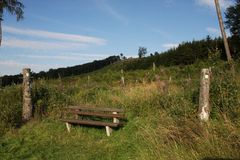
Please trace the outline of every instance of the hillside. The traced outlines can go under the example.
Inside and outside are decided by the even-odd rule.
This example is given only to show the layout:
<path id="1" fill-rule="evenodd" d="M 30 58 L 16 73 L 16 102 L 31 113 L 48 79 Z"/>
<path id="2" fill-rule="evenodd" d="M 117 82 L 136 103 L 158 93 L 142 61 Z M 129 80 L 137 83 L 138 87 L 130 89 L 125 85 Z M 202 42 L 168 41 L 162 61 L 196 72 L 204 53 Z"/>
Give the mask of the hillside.
<path id="1" fill-rule="evenodd" d="M 0 143 L 0 158 L 5 159 L 96 159 L 140 159 L 144 160 L 149 159 L 182 159 L 186 160 L 199 159 L 239 159 L 240 141 L 240 82 L 240 62 L 235 63 L 236 76 L 232 77 L 225 62 L 220 60 L 216 61 L 199 61 L 189 65 L 171 66 L 170 67 L 158 66 L 154 72 L 151 67 L 129 70 L 125 70 L 124 75 L 126 83 L 126 87 L 121 87 L 120 82 L 121 74 L 120 70 L 125 67 L 133 63 L 128 60 L 114 63 L 100 70 L 78 76 L 72 76 L 58 79 L 40 80 L 33 81 L 33 103 L 35 106 L 35 118 L 30 122 L 25 125 L 21 125 L 20 121 L 21 117 L 22 98 L 21 85 L 9 86 L 0 90 L 0 130 L 1 134 Z M 61 113 L 63 107 L 70 105 L 79 105 L 102 106 L 125 109 L 128 121 L 126 126 L 113 132 L 112 136 L 107 137 L 104 129 L 88 127 L 78 126 L 73 127 L 71 133 L 67 133 L 64 123 L 59 121 Z M 199 80 L 201 68 L 212 66 L 213 78 L 211 86 L 211 119 L 209 123 L 200 123 L 197 116 L 199 89 Z M 159 75 L 162 80 L 168 81 L 170 76 L 169 89 L 168 93 L 162 93 L 155 80 L 155 75 Z"/>
<path id="2" fill-rule="evenodd" d="M 120 57 L 118 56 L 111 56 L 101 60 L 95 60 L 92 62 L 87 63 L 79 65 L 69 67 L 53 69 L 49 69 L 49 71 L 45 72 L 46 71 L 42 71 L 38 73 L 34 73 L 33 71 L 32 75 L 33 79 L 42 79 L 40 78 L 49 79 L 55 79 L 60 77 L 64 77 L 76 75 L 80 75 L 86 73 L 92 72 L 105 67 L 106 66 L 111 64 L 120 60 Z M 2 77 L 0 77 L 0 87 L 4 87 L 9 85 L 22 83 L 22 74 L 18 74 L 16 75 L 6 75 Z"/>
<path id="3" fill-rule="evenodd" d="M 217 38 L 213 39 L 209 36 L 206 37 L 208 38 L 200 40 L 188 42 L 184 42 L 180 44 L 177 48 L 173 48 L 168 50 L 161 53 L 155 52 L 154 55 L 151 52 L 149 56 L 141 58 L 130 58 L 126 59 L 126 57 L 122 55 L 118 56 L 111 56 L 101 60 L 95 60 L 95 61 L 79 65 L 64 68 L 50 69 L 47 71 L 42 71 L 38 73 L 32 73 L 33 79 L 45 78 L 46 79 L 54 79 L 62 77 L 74 76 L 92 72 L 105 67 L 117 61 L 123 60 L 126 62 L 120 62 L 120 69 L 129 70 L 146 69 L 152 66 L 153 61 L 157 66 L 169 66 L 186 65 L 193 64 L 198 61 L 208 60 L 209 58 L 216 59 L 220 59 L 225 60 L 226 56 L 222 40 L 221 38 Z M 22 83 L 22 73 L 17 75 L 12 75 L 0 77 L 0 87 L 3 87 L 9 85 Z M 240 50 L 238 40 L 236 43 L 233 37 L 230 37 L 229 39 L 231 46 L 231 52 L 235 60 L 238 60 L 240 56 Z M 112 69 L 116 69 L 113 66 Z"/>

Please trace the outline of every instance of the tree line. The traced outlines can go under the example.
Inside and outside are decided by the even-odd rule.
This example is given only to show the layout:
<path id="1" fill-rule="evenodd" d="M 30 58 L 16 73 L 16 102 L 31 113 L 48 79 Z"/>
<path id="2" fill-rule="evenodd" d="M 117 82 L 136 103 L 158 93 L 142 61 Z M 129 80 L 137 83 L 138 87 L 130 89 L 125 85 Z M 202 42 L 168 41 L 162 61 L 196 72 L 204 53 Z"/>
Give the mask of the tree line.
<path id="1" fill-rule="evenodd" d="M 213 56 L 212 54 L 216 54 L 217 51 L 218 53 L 217 52 L 218 59 L 226 60 L 226 56 L 224 48 L 224 46 L 222 38 L 216 38 L 212 39 L 209 35 L 205 39 L 199 40 L 198 41 L 194 40 L 189 42 L 185 42 L 181 43 L 178 47 L 170 49 L 167 51 L 161 53 L 155 52 L 154 54 L 150 54 L 150 56 L 138 58 L 130 63 L 125 63 L 124 68 L 126 70 L 145 69 L 151 67 L 153 63 L 154 62 L 156 66 L 161 66 L 184 65 L 192 64 L 199 60 L 207 60 Z M 229 42 L 232 56 L 235 60 L 240 58 L 240 41 L 234 37 L 230 37 L 228 40 Z"/>
<path id="2" fill-rule="evenodd" d="M 46 71 L 42 71 L 38 73 L 32 73 L 31 75 L 33 79 L 42 79 L 40 78 L 49 79 L 55 79 L 59 77 L 64 77 L 78 75 L 95 71 L 115 62 L 120 60 L 120 57 L 118 56 L 111 56 L 107 58 L 102 60 L 96 60 L 92 62 L 80 65 L 72 66 L 72 67 L 53 69 L 49 69 L 49 71 L 45 72 Z M 22 74 L 19 74 L 15 75 L 6 75 L 2 77 L 0 77 L 0 86 L 4 87 L 5 86 L 9 85 L 22 83 Z"/>

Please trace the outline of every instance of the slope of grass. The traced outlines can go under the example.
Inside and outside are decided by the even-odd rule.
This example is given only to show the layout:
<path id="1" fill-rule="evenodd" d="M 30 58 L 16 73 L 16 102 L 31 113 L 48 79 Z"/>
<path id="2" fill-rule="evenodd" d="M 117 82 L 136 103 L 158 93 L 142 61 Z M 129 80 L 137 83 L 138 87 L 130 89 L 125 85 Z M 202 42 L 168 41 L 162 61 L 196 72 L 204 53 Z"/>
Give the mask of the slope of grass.
<path id="1" fill-rule="evenodd" d="M 18 129 L 13 128 L 20 125 L 19 115 L 21 115 L 21 87 L 17 86 L 8 87 L 0 91 L 1 97 L 1 107 L 2 112 L 0 117 L 2 126 L 1 131 L 6 133 L 0 137 L 0 155 L 2 159 L 97 159 L 164 159 L 212 159 L 216 158 L 229 159 L 240 159 L 240 106 L 239 99 L 240 95 L 239 84 L 239 63 L 237 66 L 237 76 L 234 78 L 229 75 L 224 63 L 220 62 L 214 70 L 213 68 L 214 79 L 211 91 L 211 101 L 213 114 L 209 123 L 200 123 L 197 118 L 198 100 L 199 76 L 201 67 L 208 64 L 201 62 L 190 66 L 160 67 L 154 73 L 151 69 L 130 71 L 125 72 L 126 86 L 122 88 L 120 85 L 121 72 L 115 66 L 123 64 L 114 64 L 102 70 L 86 75 L 55 80 L 40 80 L 33 83 L 33 100 L 36 110 L 35 119 Z M 104 128 L 98 128 L 79 126 L 73 127 L 71 133 L 67 133 L 64 123 L 58 122 L 62 107 L 81 104 L 119 108 L 125 108 L 128 121 L 127 125 L 113 132 L 112 136 L 107 137 Z M 163 94 L 153 78 L 155 74 L 159 74 L 162 79 L 167 81 L 171 75 L 172 79 L 169 85 L 169 94 Z M 192 78 L 191 83 L 185 80 L 190 76 Z M 14 117 L 13 120 L 6 119 L 6 117 Z M 88 76 L 91 77 L 88 83 Z M 9 113 L 6 115 L 2 113 Z"/>

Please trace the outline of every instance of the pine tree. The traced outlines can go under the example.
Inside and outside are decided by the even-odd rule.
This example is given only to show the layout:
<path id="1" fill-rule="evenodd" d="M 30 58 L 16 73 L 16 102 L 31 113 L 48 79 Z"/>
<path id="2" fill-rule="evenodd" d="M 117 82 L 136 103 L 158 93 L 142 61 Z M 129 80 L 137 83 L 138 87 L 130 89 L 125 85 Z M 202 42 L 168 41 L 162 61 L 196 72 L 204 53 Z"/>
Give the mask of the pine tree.
<path id="1" fill-rule="evenodd" d="M 233 36 L 238 36 L 236 37 L 240 38 L 240 0 L 234 0 L 236 1 L 235 4 L 227 8 L 226 13 L 225 11 L 225 16 L 226 20 L 225 23 L 227 28 L 229 28 L 231 33 L 232 33 Z"/>

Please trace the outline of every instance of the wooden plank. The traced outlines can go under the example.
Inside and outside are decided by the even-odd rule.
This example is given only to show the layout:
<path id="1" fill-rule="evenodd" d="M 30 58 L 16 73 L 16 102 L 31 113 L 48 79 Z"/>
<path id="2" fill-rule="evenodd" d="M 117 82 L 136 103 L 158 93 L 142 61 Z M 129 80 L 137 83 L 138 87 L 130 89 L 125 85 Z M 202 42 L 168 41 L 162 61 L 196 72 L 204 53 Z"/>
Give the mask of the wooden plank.
<path id="1" fill-rule="evenodd" d="M 80 124 L 84 125 L 97 126 L 102 126 L 117 127 L 123 125 L 123 123 L 119 123 L 105 122 L 98 121 L 86 120 L 79 120 L 67 119 L 63 119 L 60 121 L 66 122 L 72 124 Z"/>
<path id="2" fill-rule="evenodd" d="M 92 112 L 78 111 L 66 111 L 65 113 L 77 114 L 79 115 L 90 116 L 94 116 L 106 118 L 122 118 L 122 119 L 126 117 L 122 114 L 114 114 L 108 113 L 110 114 L 96 112 Z"/>
<path id="3" fill-rule="evenodd" d="M 92 110 L 90 111 L 95 111 L 110 112 L 124 112 L 124 109 L 112 108 L 102 108 L 98 107 L 100 108 L 96 107 L 90 107 L 76 106 L 70 106 L 66 108 L 67 109 L 77 110 L 75 109 L 80 110 L 90 110 L 88 111 Z"/>

